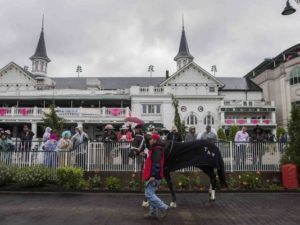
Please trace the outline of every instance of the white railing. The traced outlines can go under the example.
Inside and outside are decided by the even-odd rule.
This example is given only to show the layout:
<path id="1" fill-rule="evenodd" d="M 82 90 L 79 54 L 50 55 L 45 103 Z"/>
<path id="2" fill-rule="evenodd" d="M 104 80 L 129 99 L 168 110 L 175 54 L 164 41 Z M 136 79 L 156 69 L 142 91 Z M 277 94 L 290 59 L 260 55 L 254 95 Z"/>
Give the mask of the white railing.
<path id="1" fill-rule="evenodd" d="M 77 108 L 66 108 L 56 107 L 56 111 L 58 115 L 68 119 L 68 118 L 81 117 L 86 117 L 90 118 L 91 117 L 95 118 L 104 117 L 121 117 L 123 118 L 129 115 L 130 110 L 128 107 L 124 108 L 121 107 L 111 108 L 104 107 L 100 108 L 85 108 L 81 107 Z M 44 112 L 49 112 L 49 108 L 27 107 L 0 107 L 0 118 L 14 118 L 12 117 L 20 118 L 24 118 L 33 117 L 39 119 L 43 117 Z"/>
<path id="2" fill-rule="evenodd" d="M 139 94 L 148 95 L 158 95 L 166 93 L 164 91 L 164 87 L 158 87 L 150 86 L 148 87 L 139 87 Z"/>
<path id="3" fill-rule="evenodd" d="M 260 106 L 269 107 L 274 107 L 274 102 L 262 101 L 254 100 L 250 101 L 240 100 L 224 100 L 226 101 L 222 101 L 221 104 L 222 107 L 230 107 L 234 106 L 243 107 L 256 107 Z"/>
<path id="4" fill-rule="evenodd" d="M 275 124 L 275 120 L 274 122 L 271 118 L 261 119 L 254 119 L 250 118 L 240 119 L 227 119 L 229 118 L 225 119 L 224 124 L 229 125 L 237 124 L 238 125 L 271 125 L 269 124 L 273 125 Z"/>
<path id="5" fill-rule="evenodd" d="M 57 168 L 67 166 L 74 166 L 83 168 L 86 171 L 140 171 L 142 164 L 142 158 L 138 157 L 133 160 L 127 156 L 130 150 L 130 143 L 117 143 L 89 142 L 79 146 L 76 150 L 70 151 L 42 151 L 40 147 L 33 149 L 38 149 L 35 151 L 25 151 L 18 148 L 17 151 L 0 151 L 0 162 L 10 165 L 20 167 L 38 165 L 45 165 L 52 168 Z M 247 171 L 280 171 L 280 160 L 286 145 L 285 143 L 270 143 L 266 142 L 258 143 L 245 143 L 219 142 L 217 144 L 222 154 L 224 161 L 226 172 Z M 189 172 L 197 171 L 198 169 L 192 167 L 181 170 Z"/>

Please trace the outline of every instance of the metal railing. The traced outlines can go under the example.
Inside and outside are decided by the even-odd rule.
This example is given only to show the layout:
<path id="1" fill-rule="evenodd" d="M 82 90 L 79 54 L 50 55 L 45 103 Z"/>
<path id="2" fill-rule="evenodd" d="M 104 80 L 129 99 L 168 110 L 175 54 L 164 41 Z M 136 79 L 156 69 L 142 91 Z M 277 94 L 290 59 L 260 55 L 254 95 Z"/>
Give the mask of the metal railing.
<path id="1" fill-rule="evenodd" d="M 127 156 L 130 150 L 130 143 L 113 142 L 109 143 L 97 142 L 88 142 L 78 146 L 75 150 L 67 151 L 55 150 L 57 151 L 45 151 L 40 147 L 29 150 L 25 150 L 20 148 L 10 151 L 0 151 L 0 162 L 19 167 L 39 165 L 44 165 L 52 168 L 56 168 L 68 166 L 80 167 L 86 171 L 130 171 L 135 172 L 141 170 L 142 157 L 138 157 L 133 160 Z M 216 144 L 219 148 L 222 154 L 224 161 L 226 172 L 247 171 L 280 171 L 280 160 L 283 152 L 286 146 L 286 143 L 255 142 L 249 143 L 218 142 Z M 189 172 L 197 171 L 199 169 L 192 167 L 181 170 Z"/>

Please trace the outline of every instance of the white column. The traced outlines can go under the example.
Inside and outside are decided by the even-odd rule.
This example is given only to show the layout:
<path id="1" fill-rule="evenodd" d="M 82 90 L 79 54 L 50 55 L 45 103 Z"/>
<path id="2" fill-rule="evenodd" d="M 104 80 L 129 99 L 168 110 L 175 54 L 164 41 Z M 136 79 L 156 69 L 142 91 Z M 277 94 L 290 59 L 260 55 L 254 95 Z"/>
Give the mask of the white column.
<path id="1" fill-rule="evenodd" d="M 225 112 L 223 111 L 221 111 L 221 125 L 224 125 L 225 123 Z"/>
<path id="2" fill-rule="evenodd" d="M 124 108 L 126 109 L 125 115 L 126 114 L 125 116 L 128 117 L 129 115 L 130 110 L 129 107 Z"/>
<path id="3" fill-rule="evenodd" d="M 37 132 L 37 122 L 32 122 L 31 125 L 31 130 L 34 134 L 33 138 L 36 138 Z"/>
<path id="4" fill-rule="evenodd" d="M 276 123 L 276 113 L 274 112 L 273 111 L 271 115 L 272 119 L 272 123 Z"/>
<path id="5" fill-rule="evenodd" d="M 79 127 L 79 126 L 83 127 L 83 123 L 81 122 L 77 122 L 77 126 Z"/>
<path id="6" fill-rule="evenodd" d="M 33 112 L 33 116 L 36 117 L 37 117 L 38 112 L 38 108 L 36 107 L 34 107 Z"/>

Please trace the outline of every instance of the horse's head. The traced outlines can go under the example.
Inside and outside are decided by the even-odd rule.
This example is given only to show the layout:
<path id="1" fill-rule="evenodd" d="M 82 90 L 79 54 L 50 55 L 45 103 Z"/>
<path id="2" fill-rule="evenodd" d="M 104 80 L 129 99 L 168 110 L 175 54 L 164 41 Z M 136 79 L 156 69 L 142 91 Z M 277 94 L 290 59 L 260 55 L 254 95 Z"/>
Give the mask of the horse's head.
<path id="1" fill-rule="evenodd" d="M 139 156 L 140 153 L 144 151 L 145 147 L 145 139 L 144 135 L 138 134 L 137 134 L 134 139 L 131 145 L 131 147 L 130 152 L 128 156 L 133 159 L 137 156 Z"/>

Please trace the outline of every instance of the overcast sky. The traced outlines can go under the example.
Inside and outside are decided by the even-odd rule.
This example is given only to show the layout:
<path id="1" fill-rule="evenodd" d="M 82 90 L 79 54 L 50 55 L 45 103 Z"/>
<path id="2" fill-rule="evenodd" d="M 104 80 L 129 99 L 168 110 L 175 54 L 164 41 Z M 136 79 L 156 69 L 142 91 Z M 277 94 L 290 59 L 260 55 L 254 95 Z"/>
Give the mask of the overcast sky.
<path id="1" fill-rule="evenodd" d="M 164 76 L 167 69 L 172 73 L 176 71 L 176 65 L 173 59 L 178 51 L 181 32 L 181 17 L 184 13 L 186 33 L 190 51 L 194 57 L 194 61 L 209 72 L 212 65 L 217 65 L 217 76 L 243 76 L 257 65 L 265 58 L 273 57 L 288 48 L 300 42 L 300 6 L 291 0 L 291 4 L 298 10 L 295 14 L 282 17 L 281 13 L 285 5 L 286 0 L 159 0 L 13 0 L 0 0 L 0 26 L 1 30 L 0 47 L 0 67 L 4 66 L 12 60 L 21 66 L 27 65 L 32 66 L 29 58 L 34 52 L 40 35 L 42 14 L 45 13 L 45 37 L 48 56 L 52 61 L 48 65 L 48 76 L 76 76 L 76 66 L 81 64 L 83 71 L 81 76 L 149 76 L 147 69 L 150 64 L 154 65 L 155 72 L 152 76 Z"/>

